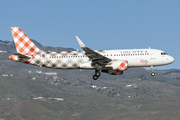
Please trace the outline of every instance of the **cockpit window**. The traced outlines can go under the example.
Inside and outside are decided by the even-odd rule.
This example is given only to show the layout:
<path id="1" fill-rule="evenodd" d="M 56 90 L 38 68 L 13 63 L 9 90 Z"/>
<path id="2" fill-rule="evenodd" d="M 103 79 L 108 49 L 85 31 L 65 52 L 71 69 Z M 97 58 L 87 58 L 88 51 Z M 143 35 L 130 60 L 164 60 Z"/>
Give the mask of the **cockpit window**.
<path id="1" fill-rule="evenodd" d="M 167 53 L 163 52 L 162 51 L 161 55 L 169 55 Z"/>

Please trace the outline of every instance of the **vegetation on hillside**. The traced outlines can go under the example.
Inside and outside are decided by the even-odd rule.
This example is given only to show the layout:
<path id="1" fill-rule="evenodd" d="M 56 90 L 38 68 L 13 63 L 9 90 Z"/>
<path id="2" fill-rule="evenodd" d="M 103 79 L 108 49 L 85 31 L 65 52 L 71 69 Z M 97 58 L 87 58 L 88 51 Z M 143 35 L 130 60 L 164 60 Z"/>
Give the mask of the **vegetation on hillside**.
<path id="1" fill-rule="evenodd" d="M 94 71 L 84 70 L 81 71 L 77 70 L 63 70 L 43 68 L 19 63 L 13 61 L 7 60 L 8 56 L 13 53 L 7 49 L 9 42 L 0 41 L 0 47 L 4 45 L 3 50 L 8 52 L 0 52 L 0 120 L 47 120 L 51 119 L 56 120 L 82 120 L 86 119 L 91 120 L 99 120 L 103 119 L 110 120 L 118 120 L 120 119 L 125 120 L 129 119 L 138 120 L 161 120 L 178 119 L 180 116 L 179 102 L 180 98 L 180 70 L 172 69 L 174 70 L 155 70 L 156 76 L 152 77 L 149 70 L 142 68 L 131 68 L 124 72 L 124 74 L 120 76 L 112 76 L 102 73 L 102 75 L 96 82 L 92 78 Z M 44 47 L 46 49 L 61 50 L 60 47 L 55 48 L 51 47 Z M 43 48 L 40 44 L 39 47 Z M 12 50 L 16 50 L 13 47 Z M 64 50 L 68 49 L 62 48 Z"/>

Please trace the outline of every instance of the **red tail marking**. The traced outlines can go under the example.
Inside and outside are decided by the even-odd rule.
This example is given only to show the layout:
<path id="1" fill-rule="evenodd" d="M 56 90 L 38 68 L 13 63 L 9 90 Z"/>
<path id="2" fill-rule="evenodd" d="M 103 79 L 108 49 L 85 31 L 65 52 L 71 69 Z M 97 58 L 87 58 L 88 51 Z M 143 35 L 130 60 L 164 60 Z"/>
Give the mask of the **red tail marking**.
<path id="1" fill-rule="evenodd" d="M 19 27 L 11 27 L 11 30 L 15 44 L 17 52 L 19 53 L 28 54 L 32 53 L 39 54 L 41 52 L 42 52 L 27 36 Z"/>

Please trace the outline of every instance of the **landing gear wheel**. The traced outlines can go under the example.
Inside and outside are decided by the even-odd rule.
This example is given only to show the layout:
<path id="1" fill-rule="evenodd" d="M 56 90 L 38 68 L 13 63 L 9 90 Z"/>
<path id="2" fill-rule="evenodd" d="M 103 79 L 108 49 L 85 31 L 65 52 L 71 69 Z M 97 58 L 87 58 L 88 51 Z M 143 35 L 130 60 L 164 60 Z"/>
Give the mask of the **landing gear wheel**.
<path id="1" fill-rule="evenodd" d="M 151 66 L 151 76 L 155 76 L 155 73 L 153 71 L 153 66 Z"/>
<path id="2" fill-rule="evenodd" d="M 151 76 L 155 76 L 155 73 L 153 72 L 152 71 Z"/>
<path id="3" fill-rule="evenodd" d="M 99 79 L 97 78 L 100 77 L 101 73 L 100 74 L 99 70 L 95 70 L 95 75 L 93 77 L 94 81 L 95 80 Z"/>
<path id="4" fill-rule="evenodd" d="M 93 77 L 94 80 L 97 80 L 98 78 L 97 74 L 96 76 L 95 74 Z"/>
<path id="5" fill-rule="evenodd" d="M 96 72 L 95 74 L 98 78 L 101 74 L 100 72 Z"/>

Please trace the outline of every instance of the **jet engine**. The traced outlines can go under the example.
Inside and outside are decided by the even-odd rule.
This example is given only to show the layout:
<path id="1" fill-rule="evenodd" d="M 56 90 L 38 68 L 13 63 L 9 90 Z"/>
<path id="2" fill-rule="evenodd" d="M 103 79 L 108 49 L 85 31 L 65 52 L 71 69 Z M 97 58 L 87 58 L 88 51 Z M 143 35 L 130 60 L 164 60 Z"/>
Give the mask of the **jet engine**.
<path id="1" fill-rule="evenodd" d="M 125 61 L 113 61 L 110 66 L 112 66 L 110 67 L 114 70 L 124 71 L 127 70 L 128 66 L 128 64 L 127 60 L 123 60 Z"/>
<path id="2" fill-rule="evenodd" d="M 103 72 L 107 73 L 111 75 L 122 75 L 123 73 L 123 71 L 127 70 L 128 66 L 128 61 L 126 60 L 122 61 L 114 61 L 107 65 L 106 64 L 106 68 L 110 68 L 109 69 L 101 70 Z"/>

